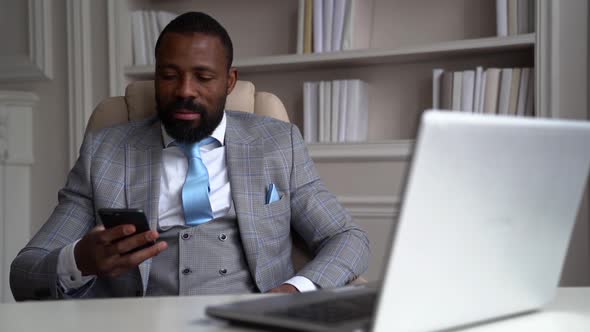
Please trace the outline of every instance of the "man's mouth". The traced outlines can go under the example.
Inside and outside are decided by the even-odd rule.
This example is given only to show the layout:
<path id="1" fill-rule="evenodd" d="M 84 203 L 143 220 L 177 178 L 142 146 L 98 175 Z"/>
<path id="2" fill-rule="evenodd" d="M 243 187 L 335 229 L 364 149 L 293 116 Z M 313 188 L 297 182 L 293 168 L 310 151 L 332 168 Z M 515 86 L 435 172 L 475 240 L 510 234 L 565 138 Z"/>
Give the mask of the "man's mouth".
<path id="1" fill-rule="evenodd" d="M 192 111 L 184 110 L 178 110 L 173 113 L 173 117 L 176 119 L 181 120 L 192 120 L 199 119 L 201 118 L 201 114 Z"/>

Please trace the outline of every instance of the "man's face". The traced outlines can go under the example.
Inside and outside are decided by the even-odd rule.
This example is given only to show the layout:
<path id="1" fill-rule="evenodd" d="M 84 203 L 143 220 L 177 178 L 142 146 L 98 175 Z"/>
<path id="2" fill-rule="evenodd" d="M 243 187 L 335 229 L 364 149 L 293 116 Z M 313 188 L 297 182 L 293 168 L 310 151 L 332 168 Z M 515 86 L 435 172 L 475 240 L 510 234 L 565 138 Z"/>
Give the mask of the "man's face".
<path id="1" fill-rule="evenodd" d="M 168 32 L 164 36 L 156 56 L 156 73 L 155 86 L 158 115 L 170 136 L 183 143 L 192 143 L 200 140 L 210 135 L 220 122 L 223 116 L 226 98 L 233 88 L 237 78 L 237 71 L 233 68 L 228 70 L 225 50 L 219 38 L 214 36 L 198 33 L 180 33 Z"/>

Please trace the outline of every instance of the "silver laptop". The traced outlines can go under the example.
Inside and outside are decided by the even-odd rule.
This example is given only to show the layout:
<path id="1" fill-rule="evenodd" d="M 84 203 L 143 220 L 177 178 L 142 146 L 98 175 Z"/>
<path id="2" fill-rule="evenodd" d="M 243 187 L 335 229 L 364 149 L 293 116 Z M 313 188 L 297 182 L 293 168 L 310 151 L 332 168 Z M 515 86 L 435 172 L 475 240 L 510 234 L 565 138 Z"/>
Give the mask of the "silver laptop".
<path id="1" fill-rule="evenodd" d="M 310 331 L 429 331 L 455 328 L 536 310 L 552 299 L 558 285 L 564 260 L 590 167 L 590 122 L 521 118 L 451 112 L 428 111 L 423 114 L 396 233 L 391 235 L 392 243 L 382 284 L 377 287 L 348 287 L 287 296 L 276 296 L 207 308 L 207 314 L 214 317 L 263 326 Z"/>

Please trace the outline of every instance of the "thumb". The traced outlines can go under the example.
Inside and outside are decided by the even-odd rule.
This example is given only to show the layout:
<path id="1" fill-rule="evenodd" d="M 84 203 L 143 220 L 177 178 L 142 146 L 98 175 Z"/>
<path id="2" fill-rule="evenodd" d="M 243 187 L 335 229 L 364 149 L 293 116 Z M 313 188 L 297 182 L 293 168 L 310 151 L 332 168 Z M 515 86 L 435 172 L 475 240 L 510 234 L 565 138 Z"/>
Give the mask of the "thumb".
<path id="1" fill-rule="evenodd" d="M 88 233 L 95 233 L 100 232 L 105 230 L 105 229 L 104 225 L 100 224 L 96 226 Z"/>

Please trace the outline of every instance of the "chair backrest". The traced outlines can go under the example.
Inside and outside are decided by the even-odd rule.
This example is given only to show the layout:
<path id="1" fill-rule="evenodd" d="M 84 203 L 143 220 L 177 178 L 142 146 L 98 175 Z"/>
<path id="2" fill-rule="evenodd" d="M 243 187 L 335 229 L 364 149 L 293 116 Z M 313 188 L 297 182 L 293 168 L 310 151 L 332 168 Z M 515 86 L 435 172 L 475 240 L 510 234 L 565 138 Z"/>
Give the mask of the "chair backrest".
<path id="1" fill-rule="evenodd" d="M 126 89 L 125 96 L 111 97 L 104 100 L 96 107 L 91 116 L 86 128 L 87 132 L 93 130 L 127 122 L 133 120 L 139 120 L 156 114 L 154 81 L 138 81 L 129 84 Z M 226 104 L 226 109 L 248 112 L 272 117 L 289 123 L 289 119 L 285 108 L 283 104 L 277 96 L 268 92 L 256 92 L 254 84 L 247 81 L 237 81 L 234 89 L 227 99 Z"/>
<path id="2" fill-rule="evenodd" d="M 135 120 L 140 120 L 155 115 L 156 111 L 154 85 L 154 81 L 138 81 L 129 84 L 126 89 L 125 96 L 110 97 L 102 101 L 93 111 L 86 128 L 86 132 Z M 256 92 L 254 84 L 247 81 L 237 81 L 235 88 L 226 100 L 226 109 L 248 112 L 272 117 L 289 123 L 289 119 L 284 105 L 276 95 L 268 92 Z M 293 243 L 292 258 L 295 270 L 301 269 L 312 257 L 301 239 L 293 232 Z"/>

